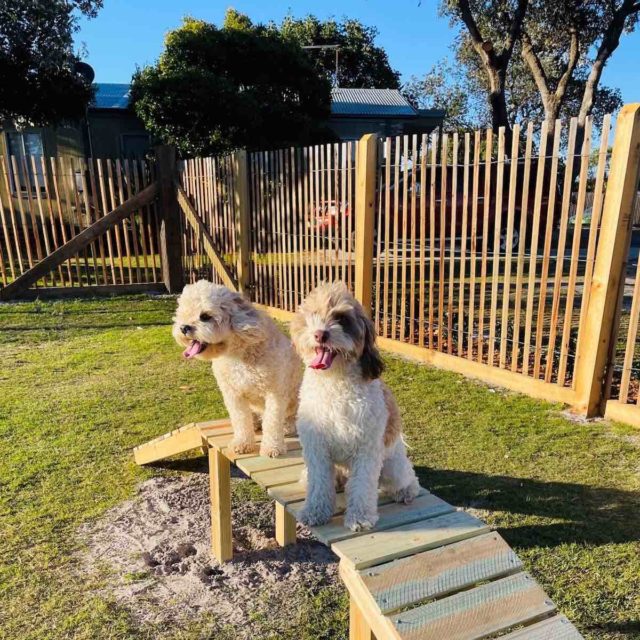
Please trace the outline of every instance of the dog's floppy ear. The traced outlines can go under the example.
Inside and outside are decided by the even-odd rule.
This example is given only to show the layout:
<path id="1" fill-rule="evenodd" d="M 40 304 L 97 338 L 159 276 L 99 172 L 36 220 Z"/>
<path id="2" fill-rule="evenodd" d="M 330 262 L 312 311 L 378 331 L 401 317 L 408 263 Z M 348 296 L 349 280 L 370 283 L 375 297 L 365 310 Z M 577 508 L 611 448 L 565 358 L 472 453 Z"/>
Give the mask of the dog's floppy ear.
<path id="1" fill-rule="evenodd" d="M 364 325 L 364 345 L 362 354 L 359 360 L 362 372 L 363 378 L 372 380 L 380 377 L 384 368 L 384 364 L 381 357 L 375 342 L 375 329 L 372 321 L 363 312 L 362 317 Z"/>
<path id="2" fill-rule="evenodd" d="M 259 342 L 265 338 L 265 333 L 259 312 L 240 294 L 237 294 L 232 297 L 233 307 L 231 311 L 231 327 L 235 334 L 246 342 Z"/>

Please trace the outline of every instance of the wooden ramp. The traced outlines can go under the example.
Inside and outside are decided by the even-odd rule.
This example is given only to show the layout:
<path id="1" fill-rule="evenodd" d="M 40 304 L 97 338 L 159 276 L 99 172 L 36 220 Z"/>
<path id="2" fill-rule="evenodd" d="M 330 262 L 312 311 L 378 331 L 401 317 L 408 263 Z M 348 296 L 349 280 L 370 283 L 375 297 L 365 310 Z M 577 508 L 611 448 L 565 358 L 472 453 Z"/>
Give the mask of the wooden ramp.
<path id="1" fill-rule="evenodd" d="M 379 521 L 373 530 L 355 533 L 342 525 L 345 495 L 338 493 L 334 517 L 326 525 L 310 528 L 314 536 L 333 550 L 340 559 L 340 575 L 350 594 L 350 640 L 479 640 L 483 638 L 499 638 L 505 640 L 577 640 L 583 637 L 563 615 L 558 615 L 555 605 L 530 575 L 523 570 L 522 562 L 501 536 L 481 521 L 423 489 L 411 505 L 398 504 L 381 495 L 379 503 Z M 230 463 L 234 464 L 267 491 L 276 503 L 276 539 L 281 546 L 296 542 L 296 518 L 305 501 L 305 487 L 298 482 L 304 463 L 298 438 L 287 438 L 289 452 L 278 458 L 264 458 L 255 453 L 236 455 L 228 446 L 233 434 L 228 419 L 190 424 L 135 448 L 134 457 L 137 464 L 145 464 L 201 447 L 208 455 L 210 474 L 212 553 L 221 563 L 232 558 Z"/>

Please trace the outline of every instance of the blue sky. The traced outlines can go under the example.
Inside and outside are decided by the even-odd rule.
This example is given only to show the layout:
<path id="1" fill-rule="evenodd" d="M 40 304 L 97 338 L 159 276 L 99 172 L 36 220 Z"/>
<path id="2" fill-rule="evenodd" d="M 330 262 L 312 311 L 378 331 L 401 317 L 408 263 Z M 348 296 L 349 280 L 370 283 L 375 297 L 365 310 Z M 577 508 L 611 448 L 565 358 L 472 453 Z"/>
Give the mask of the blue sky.
<path id="1" fill-rule="evenodd" d="M 450 53 L 450 47 L 455 35 L 447 20 L 439 17 L 435 0 L 389 0 L 327 0 L 314 2 L 306 0 L 238 0 L 232 3 L 213 0 L 105 0 L 104 7 L 95 20 L 82 20 L 81 29 L 76 38 L 77 45 L 84 44 L 88 50 L 88 61 L 96 71 L 96 80 L 100 82 L 128 82 L 136 66 L 153 62 L 161 52 L 164 33 L 180 24 L 182 17 L 187 14 L 219 24 L 227 7 L 232 6 L 251 17 L 254 22 L 280 21 L 289 11 L 297 17 L 312 13 L 320 18 L 335 17 L 356 17 L 366 24 L 376 26 L 379 31 L 378 43 L 386 49 L 392 66 L 401 72 L 403 79 L 426 72 L 436 61 Z M 640 29 L 629 36 L 625 36 L 603 75 L 603 84 L 620 88 L 624 102 L 640 102 Z"/>

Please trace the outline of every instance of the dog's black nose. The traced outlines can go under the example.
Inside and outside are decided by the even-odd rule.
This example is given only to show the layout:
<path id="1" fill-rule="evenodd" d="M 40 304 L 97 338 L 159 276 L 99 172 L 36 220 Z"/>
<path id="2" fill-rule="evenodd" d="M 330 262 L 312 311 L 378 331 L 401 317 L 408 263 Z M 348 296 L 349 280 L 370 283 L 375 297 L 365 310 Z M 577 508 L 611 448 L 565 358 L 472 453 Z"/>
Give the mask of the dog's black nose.
<path id="1" fill-rule="evenodd" d="M 321 344 L 327 342 L 329 338 L 329 332 L 325 330 L 316 330 L 314 334 L 314 335 L 316 342 L 320 343 Z"/>
<path id="2" fill-rule="evenodd" d="M 186 335 L 191 332 L 192 328 L 192 326 L 190 325 L 182 325 L 180 329 L 183 335 L 187 336 Z"/>

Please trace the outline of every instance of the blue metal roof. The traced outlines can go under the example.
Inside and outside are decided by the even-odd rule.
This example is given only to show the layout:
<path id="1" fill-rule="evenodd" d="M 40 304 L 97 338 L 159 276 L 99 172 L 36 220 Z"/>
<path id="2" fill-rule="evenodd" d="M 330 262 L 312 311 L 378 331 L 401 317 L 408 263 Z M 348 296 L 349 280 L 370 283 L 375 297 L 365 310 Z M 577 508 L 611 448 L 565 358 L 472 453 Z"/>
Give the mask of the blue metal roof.
<path id="1" fill-rule="evenodd" d="M 95 83 L 95 97 L 91 106 L 95 108 L 104 109 L 128 109 L 130 98 L 130 85 L 117 83 Z"/>
<path id="2" fill-rule="evenodd" d="M 416 117 L 417 112 L 398 90 L 388 89 L 366 89 L 344 88 L 333 88 L 332 93 L 332 100 L 331 111 L 332 115 L 355 116 Z"/>

